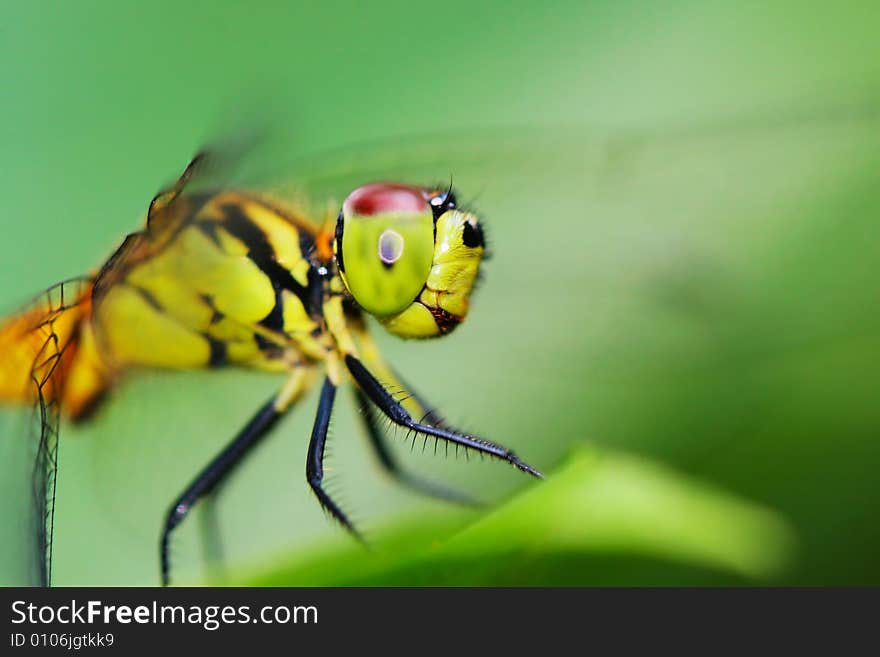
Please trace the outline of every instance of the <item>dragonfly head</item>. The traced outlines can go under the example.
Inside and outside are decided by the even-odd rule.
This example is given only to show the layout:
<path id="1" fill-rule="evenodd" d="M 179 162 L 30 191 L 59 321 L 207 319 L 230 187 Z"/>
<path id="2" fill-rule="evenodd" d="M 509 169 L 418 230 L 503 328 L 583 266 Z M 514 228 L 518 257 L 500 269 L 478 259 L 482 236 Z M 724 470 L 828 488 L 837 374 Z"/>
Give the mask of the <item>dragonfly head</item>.
<path id="1" fill-rule="evenodd" d="M 477 216 L 459 209 L 452 189 L 429 189 L 393 183 L 373 183 L 358 188 L 347 197 L 338 218 L 334 242 L 334 253 L 338 271 L 349 293 L 364 310 L 375 316 L 392 333 L 405 338 L 426 338 L 446 334 L 455 328 L 467 314 L 469 299 L 484 251 L 483 234 Z"/>

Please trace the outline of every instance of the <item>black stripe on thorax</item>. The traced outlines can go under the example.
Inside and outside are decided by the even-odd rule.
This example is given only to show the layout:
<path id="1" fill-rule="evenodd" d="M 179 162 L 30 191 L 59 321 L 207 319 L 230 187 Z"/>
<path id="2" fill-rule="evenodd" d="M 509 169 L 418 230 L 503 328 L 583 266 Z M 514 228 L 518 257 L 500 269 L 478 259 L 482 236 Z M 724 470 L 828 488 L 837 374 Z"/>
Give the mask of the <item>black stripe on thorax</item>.
<path id="1" fill-rule="evenodd" d="M 222 204 L 223 218 L 220 222 L 208 220 L 198 222 L 198 227 L 216 243 L 220 243 L 214 231 L 221 227 L 243 243 L 248 249 L 247 257 L 270 279 L 275 291 L 275 304 L 272 310 L 261 323 L 268 328 L 279 331 L 283 329 L 283 307 L 281 292 L 287 290 L 293 293 L 301 302 L 308 313 L 313 316 L 320 313 L 320 305 L 315 305 L 316 296 L 313 286 L 320 283 L 320 278 L 312 267 L 309 271 L 309 283 L 308 287 L 302 285 L 294 279 L 291 273 L 277 261 L 277 255 L 265 234 L 247 215 L 238 204 L 231 203 Z M 301 256 L 307 259 L 314 247 L 312 237 L 298 228 L 299 233 Z"/>
<path id="2" fill-rule="evenodd" d="M 208 365 L 213 368 L 222 366 L 227 364 L 227 345 L 222 341 L 212 337 L 207 334 L 203 334 L 203 337 L 208 341 L 210 350 L 209 362 Z"/>

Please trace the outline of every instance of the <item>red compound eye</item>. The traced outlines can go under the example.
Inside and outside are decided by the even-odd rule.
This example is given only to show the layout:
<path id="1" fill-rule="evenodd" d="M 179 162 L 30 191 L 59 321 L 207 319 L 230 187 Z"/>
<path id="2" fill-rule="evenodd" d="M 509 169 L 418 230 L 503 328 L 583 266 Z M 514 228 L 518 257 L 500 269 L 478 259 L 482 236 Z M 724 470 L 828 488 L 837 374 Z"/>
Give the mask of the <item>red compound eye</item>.
<path id="1" fill-rule="evenodd" d="M 421 188 L 394 183 L 372 183 L 358 188 L 349 195 L 344 204 L 344 208 L 346 216 L 369 216 L 389 212 L 413 212 L 417 213 L 430 212 L 430 207 Z"/>

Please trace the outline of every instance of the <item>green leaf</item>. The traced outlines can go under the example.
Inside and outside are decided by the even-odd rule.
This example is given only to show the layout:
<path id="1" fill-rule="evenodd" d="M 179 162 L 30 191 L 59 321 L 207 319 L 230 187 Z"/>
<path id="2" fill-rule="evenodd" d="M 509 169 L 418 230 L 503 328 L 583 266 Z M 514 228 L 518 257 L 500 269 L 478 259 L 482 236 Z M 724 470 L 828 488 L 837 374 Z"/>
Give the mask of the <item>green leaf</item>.
<path id="1" fill-rule="evenodd" d="M 537 482 L 501 506 L 476 519 L 460 514 L 445 514 L 400 523 L 383 533 L 369 552 L 352 543 L 338 543 L 283 559 L 274 565 L 234 582 L 247 585 L 509 585 L 630 583 L 634 584 L 699 583 L 706 581 L 751 582 L 765 580 L 779 573 L 791 559 L 795 538 L 785 521 L 776 513 L 638 457 L 581 447 L 544 482 Z"/>

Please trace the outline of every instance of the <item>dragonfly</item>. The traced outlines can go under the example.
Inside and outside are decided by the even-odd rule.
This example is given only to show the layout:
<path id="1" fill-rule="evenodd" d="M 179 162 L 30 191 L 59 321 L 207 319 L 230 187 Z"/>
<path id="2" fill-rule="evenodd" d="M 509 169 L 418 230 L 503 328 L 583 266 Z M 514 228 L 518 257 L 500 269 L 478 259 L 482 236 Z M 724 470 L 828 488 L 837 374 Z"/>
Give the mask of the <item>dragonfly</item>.
<path id="1" fill-rule="evenodd" d="M 293 176 L 307 196 L 267 188 L 260 170 L 249 180 L 233 180 L 228 170 L 255 156 L 214 145 L 148 205 L 146 228 L 127 239 L 98 272 L 57 285 L 0 324 L 0 400 L 33 409 L 33 482 L 35 581 L 51 582 L 58 434 L 62 414 L 72 421 L 61 428 L 103 435 L 108 423 L 97 416 L 121 406 L 107 403 L 111 396 L 124 397 L 157 367 L 189 368 L 200 385 L 258 369 L 286 381 L 256 413 L 237 399 L 231 423 L 254 417 L 182 495 L 190 464 L 159 473 L 156 457 L 145 467 L 135 460 L 151 453 L 142 432 L 119 440 L 118 431 L 144 431 L 137 423 L 122 422 L 96 450 L 105 487 L 97 496 L 116 525 L 137 504 L 127 525 L 144 543 L 153 526 L 161 541 L 159 573 L 171 582 L 171 537 L 184 541 L 181 524 L 195 510 L 208 511 L 230 478 L 246 476 L 240 465 L 269 434 L 310 387 L 320 396 L 307 467 L 311 478 L 322 478 L 321 449 L 329 444 L 325 430 L 340 384 L 350 382 L 375 462 L 410 489 L 454 502 L 474 504 L 470 496 L 409 473 L 389 447 L 389 426 L 439 441 L 433 443 L 494 456 L 534 476 L 541 474 L 510 451 L 453 428 L 380 355 L 378 327 L 393 336 L 453 337 L 442 344 L 466 348 L 473 336 L 456 327 L 466 318 L 493 321 L 493 352 L 485 357 L 490 367 L 509 366 L 491 381 L 517 377 L 514 384 L 494 391 L 499 408 L 529 407 L 513 421 L 561 429 L 543 432 L 540 459 L 548 462 L 579 437 L 607 434 L 609 440 L 626 441 L 631 405 L 615 406 L 614 399 L 585 397 L 592 388 L 572 385 L 613 357 L 618 333 L 629 350 L 645 341 L 653 347 L 653 327 L 623 311 L 619 301 L 638 297 L 683 304 L 701 318 L 699 301 L 725 297 L 738 282 L 718 254 L 761 251 L 760 235 L 771 227 L 783 234 L 803 220 L 803 212 L 830 183 L 849 183 L 871 167 L 877 150 L 877 103 L 873 100 L 831 107 L 814 102 L 646 131 L 504 130 L 357 145 L 304 157 Z M 204 456 L 191 449 L 193 476 L 234 428 L 212 418 L 207 403 L 187 392 L 180 412 L 206 418 L 186 424 L 204 431 Z M 487 258 L 486 215 L 498 229 L 491 271 L 473 317 L 468 311 Z M 168 398 L 130 396 L 122 402 L 144 403 L 144 416 L 162 427 Z M 138 477 L 151 496 L 167 489 L 167 499 L 129 501 L 121 486 Z M 319 488 L 351 528 L 362 526 L 321 480 Z M 152 340 L 148 355 L 137 349 L 138 335 L 175 330 L 178 340 Z M 436 181 L 454 172 L 456 185 L 371 184 L 370 180 Z M 650 394 L 666 385 L 667 367 L 648 372 Z M 261 262 L 292 285 L 280 285 L 248 255 L 254 245 Z M 233 276 L 211 276 L 223 266 L 223 253 L 239 264 Z M 625 378 L 635 362 L 617 354 L 614 371 Z M 163 322 L 119 321 L 134 312 Z M 579 410 L 600 422 L 587 425 L 566 409 Z M 491 212 L 478 211 L 472 196 L 462 203 L 464 189 Z M 323 209 L 308 202 L 343 198 Z M 256 153 L 275 172 L 277 158 Z M 254 228 L 246 234 L 226 226 L 229 222 Z M 282 312 L 266 322 L 280 295 Z M 718 442 L 705 441 L 706 453 L 718 453 Z M 117 577 L 130 577 L 128 567 L 120 564 Z M 618 313 L 620 322 L 595 322 Z M 62 479 L 64 501 L 72 494 Z"/>
<path id="2" fill-rule="evenodd" d="M 208 149 L 194 157 L 175 183 L 158 192 L 149 205 L 143 229 L 130 234 L 95 273 L 56 284 L 0 324 L 0 401 L 33 405 L 36 452 L 32 487 L 37 581 L 51 584 L 59 428 L 63 416 L 75 423 L 88 421 L 121 379 L 145 368 L 214 370 L 233 366 L 278 374 L 279 387 L 202 470 L 170 502 L 159 531 L 159 579 L 164 586 L 172 582 L 171 538 L 199 503 L 211 499 L 245 459 L 320 378 L 320 392 L 306 457 L 306 479 L 320 506 L 358 541 L 365 539 L 324 485 L 324 458 L 330 421 L 339 387 L 352 383 L 370 443 L 385 470 L 405 485 L 424 494 L 466 504 L 473 500 L 458 491 L 412 475 L 398 464 L 387 445 L 383 421 L 443 444 L 498 459 L 533 477 L 542 478 L 542 473 L 504 446 L 450 426 L 422 397 L 414 392 L 384 360 L 365 320 L 369 314 L 392 335 L 407 339 L 446 337 L 465 321 L 486 251 L 483 221 L 460 201 L 452 185 L 423 186 L 393 182 L 366 182 L 350 192 L 335 212 L 317 218 L 288 200 L 236 186 L 214 185 L 214 172 L 224 169 L 226 154 Z"/>

